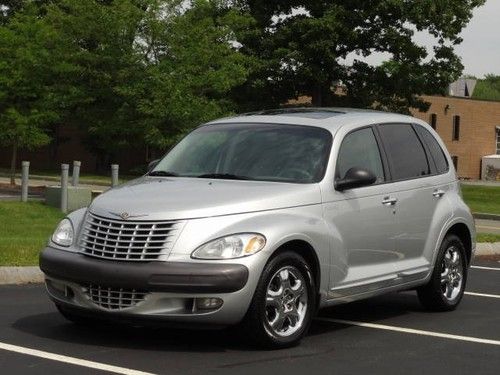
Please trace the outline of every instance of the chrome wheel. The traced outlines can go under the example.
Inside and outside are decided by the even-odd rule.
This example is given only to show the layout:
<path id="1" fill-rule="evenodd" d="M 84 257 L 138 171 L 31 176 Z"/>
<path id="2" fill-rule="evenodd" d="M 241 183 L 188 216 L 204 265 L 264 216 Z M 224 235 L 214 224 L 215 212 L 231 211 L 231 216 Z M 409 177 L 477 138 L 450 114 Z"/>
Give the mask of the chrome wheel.
<path id="1" fill-rule="evenodd" d="M 449 301 L 453 301 L 461 292 L 463 280 L 463 263 L 460 251 L 457 247 L 451 245 L 445 252 L 442 263 L 441 276 L 441 289 L 444 297 Z"/>
<path id="2" fill-rule="evenodd" d="M 271 279 L 267 287 L 265 308 L 266 324 L 266 329 L 274 335 L 284 337 L 292 335 L 296 332 L 303 326 L 308 306 L 308 293 L 305 279 L 300 271 L 296 268 L 292 266 L 285 266 L 278 270 Z"/>

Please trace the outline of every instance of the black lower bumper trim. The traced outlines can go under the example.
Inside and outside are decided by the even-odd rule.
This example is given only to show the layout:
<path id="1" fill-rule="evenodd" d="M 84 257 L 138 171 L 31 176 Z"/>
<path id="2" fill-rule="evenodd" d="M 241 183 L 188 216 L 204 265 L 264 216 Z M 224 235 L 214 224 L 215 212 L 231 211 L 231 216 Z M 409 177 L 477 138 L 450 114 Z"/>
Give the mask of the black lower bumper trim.
<path id="1" fill-rule="evenodd" d="M 244 287 L 248 279 L 248 269 L 244 265 L 220 263 L 154 262 L 133 262 L 102 260 L 67 251 L 59 250 L 48 247 L 42 251 L 40 258 L 40 268 L 46 275 L 63 280 L 84 284 L 94 283 L 102 286 L 140 289 L 150 291 L 184 293 L 228 293 L 238 291 Z"/>

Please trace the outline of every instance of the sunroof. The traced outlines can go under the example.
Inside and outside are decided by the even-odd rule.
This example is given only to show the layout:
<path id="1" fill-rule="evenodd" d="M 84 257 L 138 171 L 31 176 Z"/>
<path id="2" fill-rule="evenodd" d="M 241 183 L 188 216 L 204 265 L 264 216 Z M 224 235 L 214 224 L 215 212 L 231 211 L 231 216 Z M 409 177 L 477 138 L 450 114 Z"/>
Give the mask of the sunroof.
<path id="1" fill-rule="evenodd" d="M 270 116 L 275 115 L 292 116 L 305 118 L 316 119 L 324 119 L 335 116 L 345 114 L 345 112 L 340 111 L 331 109 L 311 108 L 285 108 L 283 109 L 277 109 L 254 112 L 242 114 L 242 116 L 261 115 L 265 115 Z"/>

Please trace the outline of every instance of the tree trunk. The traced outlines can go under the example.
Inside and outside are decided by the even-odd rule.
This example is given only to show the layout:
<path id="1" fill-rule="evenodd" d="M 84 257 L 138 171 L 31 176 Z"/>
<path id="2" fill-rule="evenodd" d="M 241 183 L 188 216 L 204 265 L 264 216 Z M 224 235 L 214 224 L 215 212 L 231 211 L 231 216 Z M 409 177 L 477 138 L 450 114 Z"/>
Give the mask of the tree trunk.
<path id="1" fill-rule="evenodd" d="M 17 158 L 17 144 L 15 141 L 12 146 L 11 164 L 10 179 L 10 183 L 11 185 L 15 185 L 15 177 Z"/>

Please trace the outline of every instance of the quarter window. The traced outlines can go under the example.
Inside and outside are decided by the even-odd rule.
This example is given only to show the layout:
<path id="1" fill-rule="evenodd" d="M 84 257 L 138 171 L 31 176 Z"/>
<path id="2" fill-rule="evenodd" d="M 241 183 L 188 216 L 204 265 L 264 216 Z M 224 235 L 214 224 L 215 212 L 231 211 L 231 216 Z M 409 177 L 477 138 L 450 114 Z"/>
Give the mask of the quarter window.
<path id="1" fill-rule="evenodd" d="M 377 142 L 373 132 L 372 128 L 362 128 L 364 129 L 357 130 L 347 135 L 344 139 L 340 148 L 337 161 L 336 176 L 338 178 L 343 178 L 348 170 L 354 167 L 368 169 L 377 176 L 376 184 L 385 181 L 383 166 Z"/>
<path id="2" fill-rule="evenodd" d="M 436 166 L 437 172 L 439 174 L 446 173 L 449 168 L 448 162 L 444 152 L 437 141 L 431 133 L 422 126 L 416 126 L 417 133 L 419 134 L 423 141 L 427 146 L 433 159 Z"/>
<path id="3" fill-rule="evenodd" d="M 430 174 L 430 168 L 424 148 L 413 128 L 410 124 L 387 124 L 379 126 L 379 129 L 391 168 L 391 172 L 393 180 L 401 180 L 415 178 L 425 176 Z"/>

